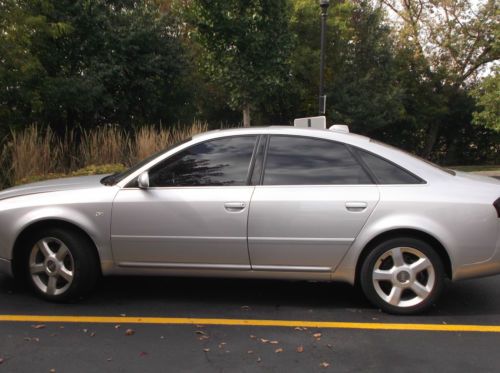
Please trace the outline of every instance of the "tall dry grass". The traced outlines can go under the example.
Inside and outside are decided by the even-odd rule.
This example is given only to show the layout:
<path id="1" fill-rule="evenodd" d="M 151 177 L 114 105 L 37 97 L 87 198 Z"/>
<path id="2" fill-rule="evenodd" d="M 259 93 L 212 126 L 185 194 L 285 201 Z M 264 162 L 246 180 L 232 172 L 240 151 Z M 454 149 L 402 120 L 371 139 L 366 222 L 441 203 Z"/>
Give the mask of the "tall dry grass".
<path id="1" fill-rule="evenodd" d="M 62 163 L 61 159 L 63 156 L 61 140 L 56 137 L 50 128 L 43 130 L 33 125 L 20 132 L 12 132 L 11 136 L 11 140 L 8 145 L 10 152 L 11 167 L 10 168 L 12 180 L 19 180 L 29 175 L 42 175 L 60 171 Z"/>
<path id="2" fill-rule="evenodd" d="M 105 126 L 90 130 L 68 130 L 62 138 L 56 136 L 50 128 L 42 129 L 33 125 L 21 131 L 12 133 L 0 150 L 0 166 L 3 172 L 3 183 L 0 188 L 15 184 L 30 177 L 54 174 L 67 174 L 79 169 L 91 166 L 118 164 L 128 166 L 148 156 L 184 139 L 208 130 L 208 124 L 200 122 L 195 122 L 189 126 L 176 126 L 170 129 L 158 128 L 151 126 L 144 126 L 130 132 L 125 131 L 116 126 Z"/>

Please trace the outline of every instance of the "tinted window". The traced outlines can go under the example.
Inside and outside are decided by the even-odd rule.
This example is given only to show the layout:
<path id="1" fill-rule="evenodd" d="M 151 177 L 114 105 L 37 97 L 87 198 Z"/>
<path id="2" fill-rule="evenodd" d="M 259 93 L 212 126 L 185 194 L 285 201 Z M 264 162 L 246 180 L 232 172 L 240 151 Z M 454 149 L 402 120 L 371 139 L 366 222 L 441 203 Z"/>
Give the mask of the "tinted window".
<path id="1" fill-rule="evenodd" d="M 421 180 L 398 166 L 394 165 L 394 164 L 370 153 L 358 149 L 357 152 L 362 159 L 375 176 L 379 184 L 417 184 L 421 183 Z"/>
<path id="2" fill-rule="evenodd" d="M 271 136 L 265 167 L 264 185 L 311 185 L 348 184 L 372 184 L 371 180 L 351 154 L 345 145 L 331 141 L 301 137 L 279 136 Z"/>
<path id="3" fill-rule="evenodd" d="M 255 144 L 256 136 L 240 136 L 238 137 L 230 137 L 209 141 L 195 145 L 169 158 L 150 170 L 150 186 L 155 187 L 182 186 L 211 186 L 234 185 L 246 185 L 249 165 Z"/>

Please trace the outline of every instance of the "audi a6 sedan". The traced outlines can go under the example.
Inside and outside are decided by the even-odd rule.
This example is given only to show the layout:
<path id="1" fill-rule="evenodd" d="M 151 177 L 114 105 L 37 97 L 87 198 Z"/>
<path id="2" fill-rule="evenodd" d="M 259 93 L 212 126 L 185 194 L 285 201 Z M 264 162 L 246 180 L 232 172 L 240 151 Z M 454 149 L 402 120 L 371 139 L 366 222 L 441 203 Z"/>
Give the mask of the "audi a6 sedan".
<path id="1" fill-rule="evenodd" d="M 0 270 L 28 281 L 36 293 L 50 301 L 67 301 L 88 292 L 101 275 L 168 275 L 338 281 L 359 284 L 367 297 L 374 305 L 390 313 L 409 314 L 423 311 L 436 301 L 447 278 L 453 281 L 500 273 L 500 181 L 443 169 L 396 149 L 362 136 L 337 130 L 293 128 L 285 126 L 211 131 L 194 137 L 147 159 L 121 174 L 60 179 L 11 188 L 0 192 Z"/>

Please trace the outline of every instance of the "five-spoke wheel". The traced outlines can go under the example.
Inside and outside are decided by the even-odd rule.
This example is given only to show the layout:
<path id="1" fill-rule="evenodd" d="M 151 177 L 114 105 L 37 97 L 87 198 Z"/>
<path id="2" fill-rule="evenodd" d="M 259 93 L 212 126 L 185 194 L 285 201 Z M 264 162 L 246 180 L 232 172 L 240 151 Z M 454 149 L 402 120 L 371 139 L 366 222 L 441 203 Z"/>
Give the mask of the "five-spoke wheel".
<path id="1" fill-rule="evenodd" d="M 366 295 L 371 302 L 390 313 L 405 314 L 420 312 L 428 308 L 437 298 L 441 290 L 444 278 L 442 264 L 439 256 L 430 245 L 423 241 L 412 238 L 398 238 L 384 242 L 373 249 L 366 258 L 362 266 L 360 275 L 361 285 Z"/>
<path id="2" fill-rule="evenodd" d="M 77 230 L 56 228 L 48 228 L 32 235 L 25 243 L 24 259 L 26 276 L 36 293 L 46 299 L 56 301 L 67 301 L 83 295 L 93 287 L 100 275 L 99 265 L 92 242 L 83 234 Z"/>
<path id="3" fill-rule="evenodd" d="M 32 248 L 29 260 L 29 266 L 32 280 L 36 287 L 43 293 L 53 296 L 64 293 L 72 284 L 74 276 L 74 270 L 75 266 L 73 257 L 67 246 L 59 239 L 52 237 L 47 237 L 39 240 Z"/>

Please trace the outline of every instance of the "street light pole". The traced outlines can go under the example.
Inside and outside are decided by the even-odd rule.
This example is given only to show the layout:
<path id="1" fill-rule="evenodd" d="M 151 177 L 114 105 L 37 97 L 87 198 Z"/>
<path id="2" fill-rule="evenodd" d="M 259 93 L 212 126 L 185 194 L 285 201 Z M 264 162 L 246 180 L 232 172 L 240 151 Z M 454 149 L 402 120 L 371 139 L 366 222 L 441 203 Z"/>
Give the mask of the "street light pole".
<path id="1" fill-rule="evenodd" d="M 325 115 L 326 111 L 326 96 L 324 93 L 324 76 L 325 54 L 325 45 L 326 29 L 327 13 L 329 5 L 330 0 L 320 0 L 319 3 L 321 10 L 321 40 L 320 63 L 320 76 L 319 99 L 319 115 Z"/>

